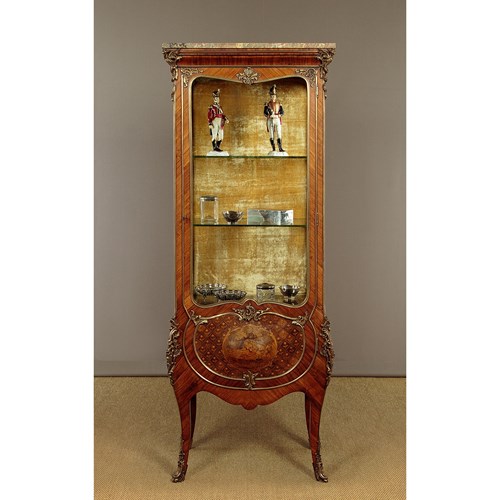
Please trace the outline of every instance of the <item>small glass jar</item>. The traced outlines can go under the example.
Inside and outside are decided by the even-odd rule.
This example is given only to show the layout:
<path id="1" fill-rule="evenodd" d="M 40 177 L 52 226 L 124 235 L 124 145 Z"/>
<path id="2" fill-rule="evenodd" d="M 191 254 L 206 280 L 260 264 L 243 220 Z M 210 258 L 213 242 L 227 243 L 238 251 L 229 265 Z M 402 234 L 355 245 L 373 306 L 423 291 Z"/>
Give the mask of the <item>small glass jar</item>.
<path id="1" fill-rule="evenodd" d="M 218 204 L 218 197 L 210 195 L 200 196 L 201 224 L 218 224 L 218 215 L 219 211 Z"/>
<path id="2" fill-rule="evenodd" d="M 256 286 L 256 299 L 258 303 L 262 302 L 273 301 L 275 296 L 275 285 L 270 283 L 261 283 Z"/>

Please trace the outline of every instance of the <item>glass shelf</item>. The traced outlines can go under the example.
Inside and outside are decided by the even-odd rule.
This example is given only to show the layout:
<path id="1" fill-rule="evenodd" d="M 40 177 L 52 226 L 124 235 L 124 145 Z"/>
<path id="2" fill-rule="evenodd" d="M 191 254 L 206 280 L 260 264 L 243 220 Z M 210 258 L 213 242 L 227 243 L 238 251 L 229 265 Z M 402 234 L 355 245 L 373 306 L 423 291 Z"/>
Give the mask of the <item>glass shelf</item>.
<path id="1" fill-rule="evenodd" d="M 248 300 L 252 300 L 261 306 L 265 304 L 273 304 L 295 306 L 302 304 L 306 299 L 306 293 L 302 292 L 292 299 L 292 301 L 285 300 L 283 296 L 276 285 L 275 299 L 273 299 L 262 302 L 257 301 L 256 293 L 249 293 L 243 298 L 239 300 L 220 300 L 212 295 L 205 297 L 194 292 L 192 292 L 197 304 L 204 306 L 222 305 L 227 303 L 242 304 Z"/>
<path id="2" fill-rule="evenodd" d="M 199 222 L 195 222 L 192 226 L 199 227 L 233 227 L 237 228 L 248 227 L 259 227 L 264 228 L 268 227 L 291 228 L 295 227 L 298 228 L 306 228 L 307 224 L 303 220 L 302 222 L 291 224 L 284 224 L 280 225 L 274 224 L 251 224 L 243 223 L 231 224 L 227 223 L 211 224 L 202 224 Z"/>
<path id="3" fill-rule="evenodd" d="M 293 155 L 285 156 L 279 156 L 257 155 L 199 155 L 193 155 L 193 158 L 197 159 L 200 158 L 215 159 L 213 158 L 219 159 L 223 159 L 227 160 L 228 159 L 235 158 L 242 159 L 240 158 L 249 159 L 272 159 L 276 160 L 277 159 L 281 160 L 286 159 L 307 159 L 307 156 L 291 156 Z"/>

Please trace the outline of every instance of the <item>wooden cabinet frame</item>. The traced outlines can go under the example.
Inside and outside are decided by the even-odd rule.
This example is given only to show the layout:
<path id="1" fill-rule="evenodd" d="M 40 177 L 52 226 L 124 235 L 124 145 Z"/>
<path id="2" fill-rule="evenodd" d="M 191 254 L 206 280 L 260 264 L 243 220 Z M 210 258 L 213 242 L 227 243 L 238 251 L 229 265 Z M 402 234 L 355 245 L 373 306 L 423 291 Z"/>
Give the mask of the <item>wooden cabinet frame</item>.
<path id="1" fill-rule="evenodd" d="M 167 354 L 167 369 L 178 403 L 181 421 L 181 448 L 177 469 L 172 478 L 175 483 L 185 478 L 196 419 L 196 394 L 201 391 L 208 391 L 229 403 L 241 405 L 247 409 L 271 403 L 290 393 L 299 391 L 305 393 L 305 412 L 314 472 L 317 480 L 326 482 L 320 452 L 319 425 L 325 391 L 332 374 L 334 353 L 329 333 L 330 327 L 324 309 L 323 270 L 324 249 L 323 224 L 324 202 L 324 107 L 328 67 L 335 54 L 335 44 L 193 44 L 169 43 L 163 45 L 163 55 L 170 66 L 174 115 L 176 311 L 171 323 Z M 258 303 L 252 298 L 238 302 L 221 302 L 205 306 L 194 300 L 192 256 L 193 236 L 193 164 L 191 90 L 194 81 L 201 77 L 237 82 L 242 85 L 253 85 L 257 82 L 270 82 L 285 78 L 302 78 L 307 85 L 308 111 L 307 158 L 307 226 L 308 292 L 303 302 L 295 306 L 276 302 Z M 287 351 L 292 354 L 275 356 L 273 364 L 254 368 L 251 364 L 228 369 L 219 350 L 222 340 L 237 330 L 253 332 L 279 344 L 278 338 L 295 346 Z M 205 348 L 215 350 L 210 342 L 219 345 L 212 361 L 202 355 Z"/>

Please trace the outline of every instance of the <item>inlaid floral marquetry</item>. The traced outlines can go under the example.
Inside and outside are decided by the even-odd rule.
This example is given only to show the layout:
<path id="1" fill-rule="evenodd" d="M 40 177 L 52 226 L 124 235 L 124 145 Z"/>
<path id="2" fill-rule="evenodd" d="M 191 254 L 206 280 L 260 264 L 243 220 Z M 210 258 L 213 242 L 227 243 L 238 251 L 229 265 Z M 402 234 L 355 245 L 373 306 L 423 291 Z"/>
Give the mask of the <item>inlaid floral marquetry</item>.
<path id="1" fill-rule="evenodd" d="M 305 340 L 303 325 L 300 324 L 301 320 L 297 321 L 256 310 L 252 307 L 253 313 L 252 318 L 245 318 L 242 325 L 243 316 L 228 314 L 199 321 L 195 332 L 194 341 L 195 352 L 203 365 L 220 376 L 230 379 L 241 379 L 248 370 L 259 373 L 259 378 L 271 378 L 281 376 L 298 363 L 303 355 Z"/>

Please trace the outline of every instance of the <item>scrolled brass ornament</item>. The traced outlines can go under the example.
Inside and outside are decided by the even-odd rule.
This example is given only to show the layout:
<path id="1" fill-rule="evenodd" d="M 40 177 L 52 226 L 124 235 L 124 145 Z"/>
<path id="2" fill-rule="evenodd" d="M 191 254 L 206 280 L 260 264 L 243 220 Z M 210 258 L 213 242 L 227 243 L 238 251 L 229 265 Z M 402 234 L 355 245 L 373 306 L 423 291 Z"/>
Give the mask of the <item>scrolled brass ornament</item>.
<path id="1" fill-rule="evenodd" d="M 309 319 L 307 311 L 304 316 L 298 316 L 293 322 L 292 320 L 292 324 L 299 326 L 302 328 L 304 327 L 308 320 Z"/>
<path id="2" fill-rule="evenodd" d="M 180 336 L 179 326 L 175 317 L 170 320 L 171 326 L 169 334 L 168 345 L 166 353 L 167 374 L 170 379 L 171 386 L 175 384 L 175 381 L 173 373 L 177 359 L 183 349 L 180 348 L 178 340 Z"/>
<path id="3" fill-rule="evenodd" d="M 203 69 L 195 68 L 181 68 L 181 72 L 183 84 L 184 87 L 187 88 L 189 84 L 189 80 L 193 74 L 199 74 L 204 72 L 204 70 Z"/>
<path id="4" fill-rule="evenodd" d="M 307 69 L 296 69 L 296 73 L 310 80 L 311 86 L 314 86 L 316 82 L 316 78 L 317 74 L 316 70 L 315 70 L 311 68 Z"/>
<path id="5" fill-rule="evenodd" d="M 247 305 L 245 309 L 233 309 L 240 317 L 240 319 L 248 321 L 252 320 L 259 321 L 261 316 L 270 310 L 268 308 L 261 310 L 256 310 L 252 305 Z"/>
<path id="6" fill-rule="evenodd" d="M 320 334 L 321 337 L 324 341 L 323 345 L 319 353 L 326 358 L 327 370 L 326 385 L 327 387 L 333 374 L 333 364 L 335 356 L 334 351 L 329 332 L 330 332 L 330 324 L 329 320 L 325 316 L 325 322 L 322 324 Z"/>
<path id="7" fill-rule="evenodd" d="M 198 315 L 193 311 L 191 311 L 190 314 L 190 318 L 196 326 L 207 323 L 208 321 L 206 318 L 201 316 L 202 315 Z"/>
<path id="8" fill-rule="evenodd" d="M 173 86 L 172 85 L 171 97 L 172 103 L 174 100 L 176 82 L 178 78 L 178 70 L 177 63 L 183 58 L 180 54 L 180 49 L 183 44 L 170 44 L 170 46 L 174 45 L 175 47 L 172 48 L 162 47 L 164 58 L 170 66 L 171 73 L 172 77 L 171 79 Z"/>
<path id="9" fill-rule="evenodd" d="M 245 386 L 248 390 L 252 390 L 256 383 L 256 378 L 258 375 L 258 373 L 253 373 L 250 371 L 246 372 L 248 373 L 243 374 L 243 379 L 245 382 Z"/>
<path id="10" fill-rule="evenodd" d="M 256 72 L 250 67 L 248 67 L 243 70 L 243 72 L 237 73 L 236 77 L 241 81 L 246 84 L 251 85 L 257 81 L 260 75 Z"/>
<path id="11" fill-rule="evenodd" d="M 325 99 L 327 98 L 326 83 L 327 81 L 328 65 L 332 62 L 335 55 L 335 48 L 333 49 L 320 49 L 317 57 L 320 61 L 320 76 L 323 81 L 323 88 Z"/>

